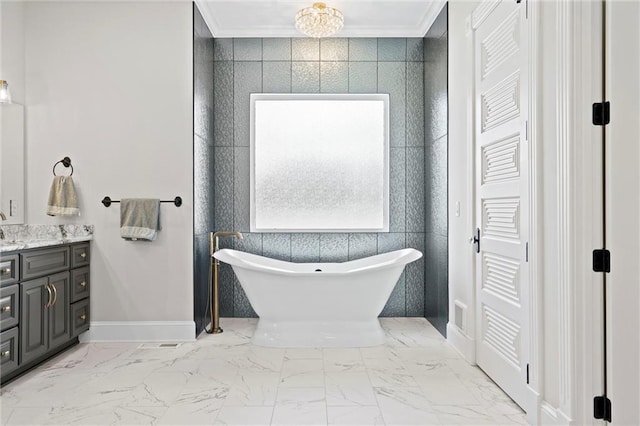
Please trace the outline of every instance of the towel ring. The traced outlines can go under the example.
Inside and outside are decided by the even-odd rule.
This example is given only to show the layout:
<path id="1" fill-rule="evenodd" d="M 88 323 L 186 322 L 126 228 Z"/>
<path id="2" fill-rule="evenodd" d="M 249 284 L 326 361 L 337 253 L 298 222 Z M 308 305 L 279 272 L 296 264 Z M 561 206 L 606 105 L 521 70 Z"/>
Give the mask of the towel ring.
<path id="1" fill-rule="evenodd" d="M 69 157 L 64 157 L 63 159 L 55 163 L 53 167 L 53 175 L 56 176 L 57 176 L 55 170 L 56 166 L 61 163 L 65 168 L 71 167 L 71 173 L 67 176 L 72 176 L 73 174 L 73 167 L 71 163 L 71 161 Z"/>

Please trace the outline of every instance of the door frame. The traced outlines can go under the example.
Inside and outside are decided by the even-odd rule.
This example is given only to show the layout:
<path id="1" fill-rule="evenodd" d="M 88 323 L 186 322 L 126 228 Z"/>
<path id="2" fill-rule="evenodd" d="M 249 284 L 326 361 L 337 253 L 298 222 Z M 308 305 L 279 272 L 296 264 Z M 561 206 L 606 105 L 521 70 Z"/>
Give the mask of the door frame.
<path id="1" fill-rule="evenodd" d="M 602 40 L 598 30 L 601 18 L 600 2 L 555 2 L 551 4 L 526 0 L 529 43 L 529 109 L 528 113 L 529 165 L 529 304 L 529 392 L 531 409 L 527 414 L 529 424 L 603 424 L 593 419 L 593 397 L 601 392 L 602 318 L 596 314 L 602 306 L 602 277 L 592 272 L 591 250 L 602 245 L 601 171 L 601 130 L 591 124 L 591 104 L 601 98 L 601 73 L 598 55 Z M 557 383 L 545 383 L 545 343 L 545 337 L 556 339 L 559 359 Z M 472 204 L 468 225 L 469 235 L 473 233 L 477 223 L 475 212 L 475 166 L 472 155 L 468 160 L 468 198 Z M 558 298 L 556 327 L 545 326 L 544 291 L 555 291 Z M 553 192 L 544 183 L 546 170 L 543 158 L 545 150 L 554 149 L 557 159 Z M 553 54 L 556 80 L 551 92 L 543 82 L 542 58 Z M 476 330 L 476 276 L 472 272 L 472 307 L 467 319 L 466 330 Z M 557 247 L 558 267 L 551 271 L 544 262 L 545 245 Z M 544 227 L 549 221 L 549 213 L 544 206 L 551 204 L 556 209 L 552 214 L 555 238 L 545 240 Z M 478 336 L 472 331 L 473 349 L 465 353 L 467 360 L 474 363 Z M 556 108 L 557 118 L 552 122 L 544 118 L 545 108 Z M 552 43 L 544 39 L 546 28 L 552 28 L 556 36 Z M 468 263 L 475 272 L 475 253 L 469 249 Z M 474 24 L 468 31 L 468 46 L 473 46 Z M 477 9 L 493 11 L 489 1 L 485 1 Z M 469 150 L 474 153 L 475 143 L 473 133 L 469 139 Z M 470 97 L 470 117 L 475 120 L 475 107 Z M 555 140 L 549 141 L 542 137 L 551 131 L 555 134 Z M 545 390 L 552 386 L 557 394 L 553 399 Z M 544 282 L 551 272 L 555 282 Z M 475 90 L 472 82 L 468 96 L 472 97 Z"/>

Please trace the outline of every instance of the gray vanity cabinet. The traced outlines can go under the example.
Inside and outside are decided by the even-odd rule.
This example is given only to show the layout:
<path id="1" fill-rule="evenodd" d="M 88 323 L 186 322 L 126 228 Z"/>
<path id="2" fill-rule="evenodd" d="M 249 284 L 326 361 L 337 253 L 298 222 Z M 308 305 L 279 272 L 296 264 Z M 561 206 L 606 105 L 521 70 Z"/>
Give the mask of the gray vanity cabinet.
<path id="1" fill-rule="evenodd" d="M 89 329 L 90 268 L 89 264 L 90 246 L 88 242 L 67 244 L 44 249 L 27 249 L 3 256 L 0 260 L 3 264 L 10 260 L 17 269 L 15 283 L 7 277 L 1 282 L 0 293 L 0 354 L 1 368 L 0 383 L 4 385 L 9 380 L 20 375 L 53 355 L 78 342 L 78 335 Z"/>

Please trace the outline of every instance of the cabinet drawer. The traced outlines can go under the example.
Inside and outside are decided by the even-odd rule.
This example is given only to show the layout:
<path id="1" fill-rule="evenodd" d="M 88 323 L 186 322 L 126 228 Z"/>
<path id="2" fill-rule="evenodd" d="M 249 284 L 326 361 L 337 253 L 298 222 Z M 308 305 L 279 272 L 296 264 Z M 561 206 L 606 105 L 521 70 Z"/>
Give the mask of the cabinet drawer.
<path id="1" fill-rule="evenodd" d="M 21 274 L 23 280 L 37 277 L 61 271 L 68 269 L 70 264 L 69 257 L 69 249 L 66 247 L 58 247 L 60 248 L 47 249 L 28 252 L 20 255 L 21 259 Z"/>
<path id="2" fill-rule="evenodd" d="M 3 376 L 19 367 L 18 364 L 19 331 L 17 326 L 13 328 L 0 333 L 0 367 Z"/>
<path id="3" fill-rule="evenodd" d="M 73 303 L 88 297 L 90 292 L 90 271 L 89 267 L 83 267 L 71 271 L 71 303 Z"/>
<path id="4" fill-rule="evenodd" d="M 89 329 L 90 319 L 90 312 L 89 299 L 84 299 L 84 300 L 71 304 L 71 337 L 73 338 L 77 336 L 81 333 Z"/>
<path id="5" fill-rule="evenodd" d="M 19 267 L 18 256 L 16 253 L 15 255 L 3 256 L 0 257 L 0 284 L 9 284 L 18 281 L 19 275 Z"/>
<path id="6" fill-rule="evenodd" d="M 82 266 L 88 266 L 90 262 L 90 254 L 89 243 L 82 243 L 82 244 L 71 245 L 71 268 L 74 268 Z"/>
<path id="7" fill-rule="evenodd" d="M 15 284 L 7 287 L 0 288 L 0 330 L 3 331 L 18 324 L 19 320 L 19 285 Z"/>

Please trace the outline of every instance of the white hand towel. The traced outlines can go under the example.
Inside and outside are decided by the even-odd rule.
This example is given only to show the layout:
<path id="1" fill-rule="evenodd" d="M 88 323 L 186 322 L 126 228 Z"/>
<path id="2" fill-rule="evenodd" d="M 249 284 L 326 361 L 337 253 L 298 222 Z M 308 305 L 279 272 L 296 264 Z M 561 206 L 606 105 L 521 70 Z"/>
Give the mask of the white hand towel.
<path id="1" fill-rule="evenodd" d="M 73 180 L 71 176 L 54 176 L 49 195 L 46 213 L 51 216 L 73 216 L 80 215 L 80 211 L 78 207 L 78 202 L 77 195 Z"/>

